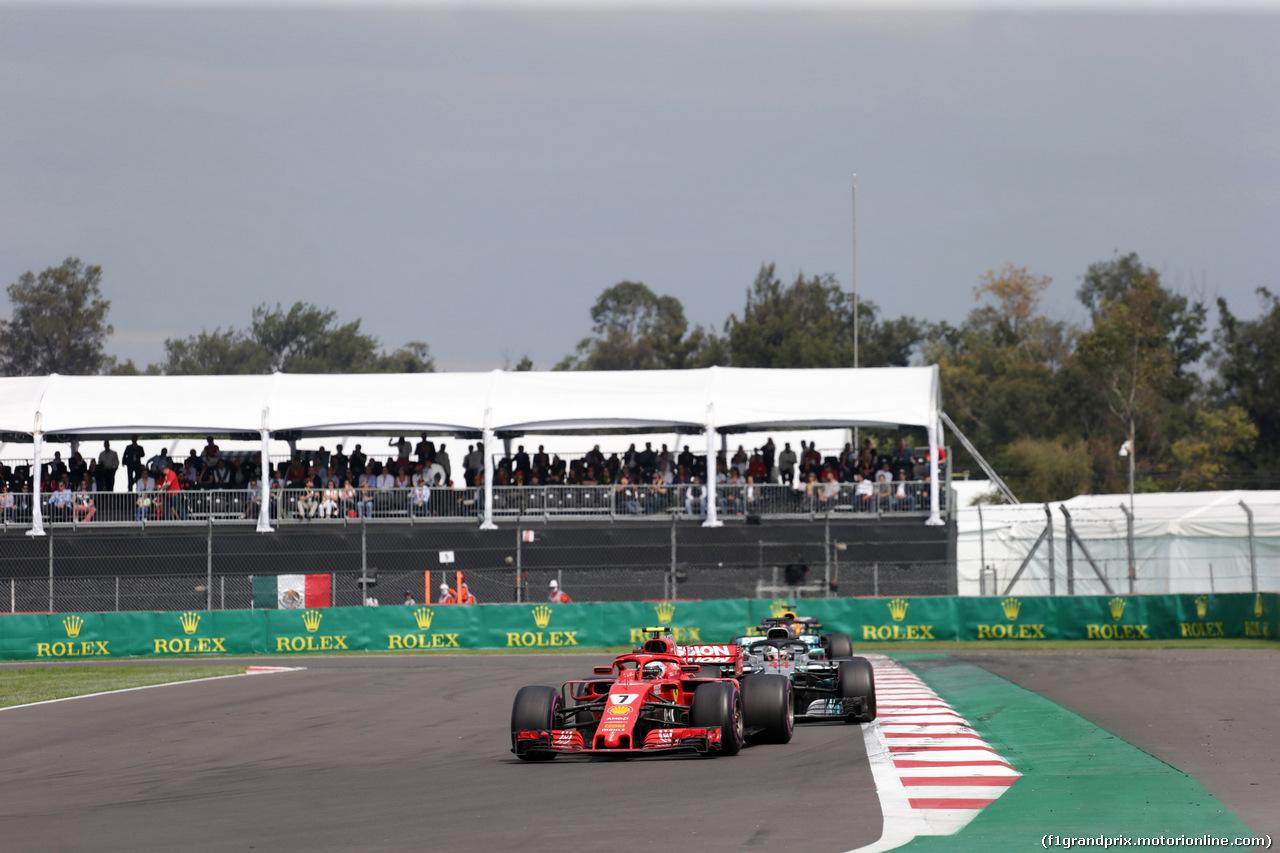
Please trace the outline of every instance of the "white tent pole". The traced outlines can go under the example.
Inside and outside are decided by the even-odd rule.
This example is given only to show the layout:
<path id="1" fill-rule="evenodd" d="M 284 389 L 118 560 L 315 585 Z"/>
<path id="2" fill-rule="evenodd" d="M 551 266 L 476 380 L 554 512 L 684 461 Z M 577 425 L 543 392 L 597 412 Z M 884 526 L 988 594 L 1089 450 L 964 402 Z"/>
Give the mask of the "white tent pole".
<path id="1" fill-rule="evenodd" d="M 34 536 L 45 536 L 42 514 L 41 500 L 42 431 L 40 429 L 40 413 L 36 412 L 36 428 L 33 432 L 33 456 L 32 479 L 33 483 L 32 498 L 32 525 L 25 535 Z"/>
<path id="2" fill-rule="evenodd" d="M 708 405 L 707 410 L 706 440 L 707 452 L 706 477 L 706 502 L 704 527 L 719 527 L 724 525 L 718 518 L 718 514 L 716 494 L 716 439 L 717 435 L 714 422 L 714 405 Z"/>
<path id="3" fill-rule="evenodd" d="M 269 454 L 270 434 L 266 427 L 269 409 L 263 411 L 263 427 L 260 431 L 261 448 L 260 452 L 261 458 L 260 488 L 261 494 L 259 516 L 257 526 L 257 532 L 262 533 L 274 532 L 270 524 L 270 487 L 271 475 Z"/>
<path id="4" fill-rule="evenodd" d="M 492 457 L 495 444 L 495 432 L 487 427 L 483 432 L 484 455 L 483 460 L 484 482 L 484 517 L 479 529 L 490 530 L 497 529 L 497 525 L 493 522 L 493 484 L 494 468 Z M 486 413 L 486 421 L 488 418 L 488 413 Z"/>
<path id="5" fill-rule="evenodd" d="M 927 426 L 927 431 L 929 446 L 930 505 L 930 514 L 925 523 L 930 526 L 939 526 L 945 524 L 940 516 L 939 505 L 938 459 L 940 448 L 941 429 L 937 420 L 932 420 Z"/>

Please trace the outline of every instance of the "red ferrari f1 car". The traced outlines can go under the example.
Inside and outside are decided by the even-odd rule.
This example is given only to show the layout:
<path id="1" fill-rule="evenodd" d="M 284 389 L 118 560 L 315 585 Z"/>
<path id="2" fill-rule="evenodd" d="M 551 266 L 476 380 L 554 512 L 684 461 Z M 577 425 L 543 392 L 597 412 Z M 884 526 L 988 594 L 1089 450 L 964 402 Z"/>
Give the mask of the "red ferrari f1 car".
<path id="1" fill-rule="evenodd" d="M 622 757 L 686 751 L 709 756 L 737 754 L 748 739 L 784 743 L 790 740 L 795 726 L 791 680 L 782 675 L 756 675 L 741 681 L 743 650 L 735 645 L 676 646 L 669 636 L 651 636 L 638 650 L 618 656 L 611 666 L 595 666 L 595 679 L 566 682 L 560 689 L 544 686 L 525 686 L 515 696 L 511 719 L 512 750 L 518 758 L 529 761 L 550 760 L 559 754 Z M 656 635 L 666 629 L 646 629 Z"/>

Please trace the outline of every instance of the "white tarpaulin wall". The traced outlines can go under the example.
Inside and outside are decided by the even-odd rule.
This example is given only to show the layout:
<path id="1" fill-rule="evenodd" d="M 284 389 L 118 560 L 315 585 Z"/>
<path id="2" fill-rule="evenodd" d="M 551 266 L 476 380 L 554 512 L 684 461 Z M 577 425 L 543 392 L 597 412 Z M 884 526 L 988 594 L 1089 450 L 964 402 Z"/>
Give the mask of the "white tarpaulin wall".
<path id="1" fill-rule="evenodd" d="M 1143 494 L 1134 495 L 1134 593 L 1162 594 L 1252 591 L 1252 572 L 1247 507 L 1253 512 L 1253 550 L 1259 591 L 1280 591 L 1280 491 L 1234 491 Z M 983 506 L 957 508 L 957 568 L 959 595 L 981 595 L 980 569 L 984 565 L 995 570 L 994 593 L 1002 595 L 1046 526 L 1045 504 Z M 1129 563 L 1126 513 L 1129 495 L 1082 496 L 1048 505 L 1053 517 L 1053 556 L 1054 592 L 1061 596 L 1067 593 L 1067 531 L 1061 508 L 1066 507 L 1076 532 L 1116 593 L 1129 592 Z M 1050 594 L 1048 540 L 1041 543 L 1009 594 L 1044 595 Z M 1078 545 L 1072 543 L 1076 594 L 1102 594 L 1106 591 Z M 993 594 L 989 572 L 986 594 Z"/>
<path id="2" fill-rule="evenodd" d="M 486 458 L 492 459 L 497 434 L 601 429 L 674 430 L 704 433 L 710 458 L 714 460 L 716 432 L 789 427 L 914 426 L 927 429 L 930 447 L 940 445 L 938 372 L 936 366 L 916 368 L 773 370 L 717 367 L 682 371 L 523 372 L 339 375 L 64 377 L 0 378 L 0 433 L 33 437 L 38 452 L 42 437 L 116 438 L 137 434 L 189 435 L 258 433 L 265 447 L 270 433 L 310 435 L 386 432 L 475 432 L 484 435 Z M 931 454 L 931 524 L 942 524 L 938 511 L 936 454 Z M 710 480 L 709 523 L 714 525 L 714 479 Z M 491 510 L 491 464 L 486 472 L 486 505 Z"/>

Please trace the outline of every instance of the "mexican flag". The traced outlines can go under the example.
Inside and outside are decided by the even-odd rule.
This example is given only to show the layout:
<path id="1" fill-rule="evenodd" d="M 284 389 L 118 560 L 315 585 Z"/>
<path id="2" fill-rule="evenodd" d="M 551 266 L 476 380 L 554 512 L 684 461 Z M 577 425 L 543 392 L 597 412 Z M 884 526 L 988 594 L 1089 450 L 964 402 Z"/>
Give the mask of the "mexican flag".
<path id="1" fill-rule="evenodd" d="M 327 574 L 253 576 L 252 581 L 253 605 L 254 609 L 304 609 L 331 606 L 331 576 Z"/>

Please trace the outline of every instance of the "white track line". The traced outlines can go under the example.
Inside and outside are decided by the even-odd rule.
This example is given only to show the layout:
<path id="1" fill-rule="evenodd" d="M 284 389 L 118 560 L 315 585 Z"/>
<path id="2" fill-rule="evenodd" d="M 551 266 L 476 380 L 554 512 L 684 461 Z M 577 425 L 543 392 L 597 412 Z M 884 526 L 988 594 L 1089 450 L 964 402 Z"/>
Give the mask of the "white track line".
<path id="1" fill-rule="evenodd" d="M 920 835 L 949 835 L 959 831 L 1021 776 L 1003 757 L 986 743 L 962 717 L 908 669 L 883 655 L 865 655 L 875 669 L 878 719 L 862 728 L 884 820 L 880 840 L 849 853 L 876 853 L 901 847 Z"/>
<path id="2" fill-rule="evenodd" d="M 232 678 L 237 678 L 252 675 L 304 670 L 306 667 L 247 667 L 246 672 L 226 675 L 153 684 L 92 693 L 9 706 L 0 707 L 0 712 L 17 709 L 57 703 L 134 691 L 185 684 L 200 683 Z"/>

